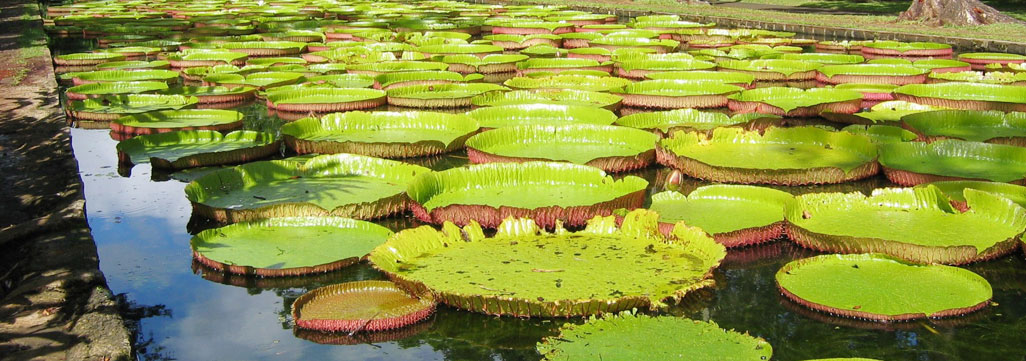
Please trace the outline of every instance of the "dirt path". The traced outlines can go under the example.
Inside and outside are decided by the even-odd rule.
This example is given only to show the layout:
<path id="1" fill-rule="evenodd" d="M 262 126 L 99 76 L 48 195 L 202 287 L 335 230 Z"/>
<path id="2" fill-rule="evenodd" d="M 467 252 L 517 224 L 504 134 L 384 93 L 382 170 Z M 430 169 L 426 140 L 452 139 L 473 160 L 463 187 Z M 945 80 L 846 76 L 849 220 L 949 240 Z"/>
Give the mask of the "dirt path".
<path id="1" fill-rule="evenodd" d="M 26 0 L 0 0 L 0 148 L 0 291 L 0 360 L 111 360 L 128 359 L 130 354 L 129 335 L 98 267 L 96 248 L 84 216 L 84 204 L 77 164 L 71 152 L 70 137 L 59 107 L 53 70 L 40 19 L 38 4 Z"/>

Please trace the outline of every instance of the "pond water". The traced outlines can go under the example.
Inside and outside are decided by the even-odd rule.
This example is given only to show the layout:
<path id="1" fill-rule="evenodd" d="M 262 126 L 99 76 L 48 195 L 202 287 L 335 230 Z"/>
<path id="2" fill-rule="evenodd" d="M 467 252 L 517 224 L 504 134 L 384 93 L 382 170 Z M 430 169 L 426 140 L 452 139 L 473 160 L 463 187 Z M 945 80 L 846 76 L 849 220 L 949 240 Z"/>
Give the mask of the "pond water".
<path id="1" fill-rule="evenodd" d="M 534 345 L 565 322 L 582 322 L 578 319 L 525 319 L 485 316 L 444 307 L 424 322 L 393 332 L 358 335 L 296 332 L 288 314 L 293 300 L 310 289 L 339 282 L 385 278 L 365 263 L 335 272 L 305 278 L 257 279 L 226 275 L 201 268 L 192 261 L 189 245 L 190 235 L 213 225 L 191 217 L 191 208 L 182 190 L 187 182 L 209 170 L 186 171 L 175 174 L 153 173 L 147 164 L 119 171 L 115 146 L 107 131 L 72 129 L 73 147 L 84 183 L 88 220 L 98 247 L 101 268 L 113 292 L 122 294 L 133 305 L 132 314 L 139 319 L 139 359 L 149 360 L 538 360 Z M 889 324 L 842 319 L 804 309 L 780 296 L 772 275 L 787 261 L 816 254 L 782 239 L 770 244 L 730 251 L 727 259 L 715 273 L 716 287 L 697 292 L 669 311 L 674 315 L 714 321 L 724 328 L 745 331 L 771 342 L 776 360 L 798 360 L 828 357 L 866 357 L 887 360 L 1026 360 L 1026 262 L 1020 254 L 968 266 L 993 284 L 995 305 L 964 317 Z M 263 104 L 244 105 L 248 129 L 276 130 L 283 120 L 267 115 Z M 887 184 L 883 176 L 851 184 L 820 187 L 783 187 L 798 194 L 813 191 L 867 191 Z M 415 162 L 438 170 L 466 164 L 465 153 Z M 652 182 L 650 193 L 661 191 L 668 172 L 658 166 L 636 173 Z M 378 222 L 396 231 L 418 225 L 410 215 Z M 88 45 L 78 42 L 55 42 L 57 53 L 85 50 Z M 685 181 L 684 188 L 696 187 L 701 182 Z"/>

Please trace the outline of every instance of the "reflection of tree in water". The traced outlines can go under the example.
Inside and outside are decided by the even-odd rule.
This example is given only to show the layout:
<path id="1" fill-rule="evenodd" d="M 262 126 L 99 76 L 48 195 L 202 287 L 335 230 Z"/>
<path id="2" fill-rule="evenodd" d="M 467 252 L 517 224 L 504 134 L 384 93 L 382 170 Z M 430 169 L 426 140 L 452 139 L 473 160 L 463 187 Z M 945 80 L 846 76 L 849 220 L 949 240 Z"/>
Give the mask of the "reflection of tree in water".
<path id="1" fill-rule="evenodd" d="M 164 346 L 155 341 L 151 332 L 144 335 L 140 331 L 140 324 L 143 319 L 153 317 L 172 317 L 171 310 L 166 308 L 166 306 L 161 304 L 155 305 L 140 305 L 128 299 L 124 293 L 114 296 L 119 308 L 119 312 L 122 316 L 127 328 L 131 333 L 133 348 L 133 352 L 139 360 L 147 361 L 172 360 L 176 359 L 168 353 Z"/>

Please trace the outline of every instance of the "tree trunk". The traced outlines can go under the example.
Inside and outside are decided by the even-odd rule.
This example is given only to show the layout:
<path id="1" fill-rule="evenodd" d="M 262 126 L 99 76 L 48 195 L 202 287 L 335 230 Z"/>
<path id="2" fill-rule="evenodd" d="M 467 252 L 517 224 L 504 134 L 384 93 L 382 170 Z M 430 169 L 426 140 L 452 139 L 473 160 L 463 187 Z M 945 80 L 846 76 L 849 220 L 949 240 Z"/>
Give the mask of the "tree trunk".
<path id="1" fill-rule="evenodd" d="M 911 6 L 898 17 L 898 21 L 915 21 L 935 25 L 953 25 L 957 26 L 982 25 L 997 23 L 1023 23 L 1023 22 L 1000 12 L 992 7 L 984 4 L 979 0 L 912 0 Z"/>

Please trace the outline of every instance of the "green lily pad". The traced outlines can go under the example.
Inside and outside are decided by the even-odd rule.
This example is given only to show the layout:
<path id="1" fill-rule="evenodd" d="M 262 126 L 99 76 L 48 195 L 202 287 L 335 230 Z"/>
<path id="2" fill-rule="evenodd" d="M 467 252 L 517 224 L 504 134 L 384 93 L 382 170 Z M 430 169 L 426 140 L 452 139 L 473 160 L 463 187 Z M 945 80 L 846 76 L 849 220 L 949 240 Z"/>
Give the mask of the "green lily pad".
<path id="1" fill-rule="evenodd" d="M 496 227 L 508 216 L 530 217 L 544 227 L 551 228 L 561 221 L 573 226 L 585 224 L 588 219 L 595 215 L 609 215 L 612 210 L 620 208 L 636 208 L 641 205 L 648 182 L 638 177 L 630 176 L 615 181 L 603 171 L 593 167 L 559 162 L 526 162 L 522 163 L 496 163 L 475 165 L 462 168 L 455 168 L 420 176 L 411 184 L 407 191 L 411 199 L 417 203 L 413 206 L 414 214 L 422 221 L 434 223 L 453 222 L 466 225 L 474 220 L 486 227 Z"/>
<path id="2" fill-rule="evenodd" d="M 750 74 L 734 72 L 706 71 L 668 71 L 664 72 L 659 72 L 649 73 L 645 75 L 646 78 L 654 80 L 679 80 L 699 82 L 718 82 L 741 86 L 750 86 L 755 80 L 755 76 Z"/>
<path id="3" fill-rule="evenodd" d="M 224 135 L 220 132 L 208 130 L 195 130 L 193 131 L 178 131 L 138 136 L 119 142 L 116 147 L 120 157 L 133 164 L 152 163 L 155 167 L 169 169 L 179 169 L 245 162 L 266 157 L 279 152 L 280 144 L 272 134 L 252 131 L 236 131 Z"/>
<path id="4" fill-rule="evenodd" d="M 277 86 L 292 84 L 299 82 L 303 77 L 303 73 L 289 72 L 259 72 L 247 74 L 216 74 L 207 76 L 203 78 L 203 82 L 215 85 L 238 86 L 253 86 L 261 89 L 265 89 Z"/>
<path id="5" fill-rule="evenodd" d="M 384 73 L 408 71 L 432 71 L 447 70 L 448 64 L 440 62 L 410 61 L 386 61 L 384 62 L 373 62 L 350 65 L 347 70 L 350 73 L 377 75 Z"/>
<path id="6" fill-rule="evenodd" d="M 561 161 L 590 165 L 611 172 L 618 172 L 647 167 L 654 159 L 654 146 L 659 137 L 652 133 L 632 128 L 603 125 L 581 124 L 570 125 L 526 125 L 503 127 L 478 134 L 467 140 L 468 153 L 471 163 L 510 162 L 520 162 L 532 160 Z"/>
<path id="7" fill-rule="evenodd" d="M 817 88 L 804 90 L 797 88 L 775 87 L 746 90 L 736 94 L 729 95 L 730 103 L 729 108 L 736 112 L 756 112 L 786 116 L 817 116 L 821 113 L 829 111 L 835 113 L 856 113 L 860 108 L 863 95 L 857 91 L 832 88 Z"/>
<path id="8" fill-rule="evenodd" d="M 902 117 L 902 122 L 925 136 L 961 139 L 978 142 L 986 142 L 1017 145 L 1026 145 L 1026 113 L 1020 112 L 1014 112 L 1006 113 L 998 111 L 965 111 L 951 110 L 949 111 L 936 111 L 913 114 Z"/>
<path id="9" fill-rule="evenodd" d="M 384 243 L 394 233 L 388 229 L 370 222 L 335 217 L 298 217 L 294 218 L 273 218 L 259 221 L 239 223 L 203 231 L 193 237 L 190 243 L 195 259 L 213 269 L 234 273 L 264 276 L 293 276 L 330 271 L 356 263 L 376 247 Z"/>
<path id="10" fill-rule="evenodd" d="M 764 339 L 722 329 L 715 323 L 665 316 L 649 316 L 624 312 L 617 315 L 608 315 L 600 318 L 592 317 L 586 323 L 579 325 L 569 323 L 562 327 L 558 336 L 547 337 L 536 347 L 546 361 L 604 360 L 609 361 L 650 360 L 737 361 L 756 361 L 769 360 L 772 355 L 772 347 Z"/>
<path id="11" fill-rule="evenodd" d="M 137 94 L 142 93 L 150 93 L 168 89 L 167 83 L 158 81 L 139 81 L 137 82 L 120 82 L 92 83 L 75 86 L 68 88 L 65 94 L 72 100 L 79 100 L 109 95 Z"/>
<path id="12" fill-rule="evenodd" d="M 400 158 L 433 155 L 454 151 L 463 147 L 463 142 L 479 129 L 478 124 L 475 120 L 464 115 L 430 112 L 371 112 L 354 111 L 350 112 L 329 114 L 320 118 L 307 118 L 283 125 L 281 131 L 288 146 L 300 154 L 315 153 L 325 154 L 338 153 L 349 153 L 388 158 Z"/>
<path id="13" fill-rule="evenodd" d="M 325 75 L 311 76 L 305 78 L 305 83 L 320 84 L 325 84 L 340 88 L 368 88 L 373 86 L 375 81 L 373 77 L 363 74 L 329 74 Z"/>
<path id="14" fill-rule="evenodd" d="M 757 80 L 783 80 L 788 79 L 792 80 L 807 79 L 811 79 L 815 77 L 815 71 L 823 66 L 822 64 L 813 62 L 793 60 L 773 59 L 759 59 L 757 60 L 732 60 L 722 61 L 718 63 L 720 69 L 726 71 L 746 72 L 755 76 Z"/>
<path id="15" fill-rule="evenodd" d="M 404 230 L 370 253 L 369 259 L 375 267 L 390 275 L 393 280 L 420 294 L 430 294 L 441 302 L 454 307 L 490 314 L 541 317 L 563 317 L 615 312 L 633 308 L 662 308 L 666 299 L 681 299 L 686 293 L 711 285 L 710 275 L 726 254 L 725 249 L 697 228 L 680 225 L 672 232 L 676 239 L 671 241 L 659 233 L 655 213 L 641 210 L 627 214 L 621 226 L 617 227 L 614 217 L 596 217 L 590 220 L 586 229 L 570 233 L 558 225 L 553 233 L 545 232 L 529 219 L 508 219 L 501 224 L 493 237 L 486 238 L 480 226 L 473 222 L 462 228 L 447 222 L 440 231 L 428 226 Z"/>
<path id="16" fill-rule="evenodd" d="M 792 53 L 780 53 L 766 56 L 766 58 L 789 60 L 812 62 L 826 65 L 857 64 L 865 62 L 865 58 L 861 55 L 849 54 L 823 53 L 800 53 L 796 54 Z"/>
<path id="17" fill-rule="evenodd" d="M 821 113 L 822 116 L 833 121 L 846 123 L 859 124 L 898 124 L 902 117 L 910 114 L 945 109 L 947 108 L 929 105 L 924 105 L 900 100 L 898 101 L 887 101 L 879 103 L 871 107 L 869 111 L 846 114 L 827 112 Z"/>
<path id="18" fill-rule="evenodd" d="M 350 154 L 319 155 L 303 163 L 289 160 L 254 162 L 208 174 L 186 185 L 186 194 L 197 214 L 222 222 L 236 222 L 280 216 L 343 216 L 358 219 L 370 219 L 382 217 L 407 210 L 406 186 L 419 174 L 429 172 L 426 168 L 395 161 Z"/>
<path id="19" fill-rule="evenodd" d="M 106 52 L 97 52 L 95 53 L 76 53 L 59 55 L 54 58 L 54 62 L 58 65 L 65 65 L 69 66 L 80 65 L 93 65 L 108 62 L 125 60 L 126 56 L 121 54 Z"/>
<path id="20" fill-rule="evenodd" d="M 994 258 L 1011 252 L 1016 246 L 1015 237 L 1026 228 L 1026 210 L 1006 198 L 973 189 L 966 189 L 964 194 L 969 211 L 963 213 L 953 209 L 947 197 L 935 187 L 914 188 L 886 188 L 874 190 L 870 197 L 860 193 L 815 193 L 798 196 L 795 203 L 786 212 L 789 236 L 802 246 L 825 251 L 851 253 L 880 252 L 914 262 L 928 263 L 961 264 Z"/>
<path id="21" fill-rule="evenodd" d="M 472 97 L 490 92 L 510 90 L 508 88 L 500 85 L 485 83 L 452 83 L 448 84 L 422 85 L 414 85 L 392 88 L 387 91 L 388 103 L 392 105 L 416 108 L 453 108 L 470 106 Z"/>
<path id="22" fill-rule="evenodd" d="M 954 204 L 956 208 L 967 209 L 964 193 L 966 189 L 973 189 L 983 191 L 1006 198 L 1023 207 L 1026 208 L 1026 187 L 1012 184 L 995 182 L 977 181 L 940 181 L 914 186 L 918 188 L 933 186 L 945 194 Z"/>
<path id="23" fill-rule="evenodd" d="M 630 80 L 621 78 L 604 76 L 605 77 L 584 75 L 553 75 L 549 76 L 536 78 L 528 77 L 518 77 L 507 80 L 503 84 L 512 88 L 523 89 L 568 89 L 588 91 L 605 92 L 631 84 Z"/>
<path id="24" fill-rule="evenodd" d="M 661 228 L 668 233 L 672 225 L 682 221 L 689 225 L 698 227 L 710 234 L 717 242 L 729 247 L 740 247 L 768 241 L 782 236 L 784 231 L 784 209 L 794 198 L 791 194 L 778 190 L 762 187 L 739 185 L 711 185 L 699 187 L 686 196 L 674 191 L 661 192 L 652 196 L 652 203 L 649 209 L 658 213 Z"/>
<path id="25" fill-rule="evenodd" d="M 270 92 L 266 95 L 268 108 L 291 112 L 337 112 L 372 108 L 383 105 L 385 101 L 385 92 L 381 90 L 360 88 L 313 88 L 296 90 Z"/>
<path id="26" fill-rule="evenodd" d="M 375 81 L 379 85 L 381 89 L 388 89 L 395 86 L 432 84 L 455 83 L 478 81 L 482 79 L 482 74 L 470 74 L 464 75 L 460 73 L 451 71 L 410 71 L 408 72 L 385 73 L 375 77 Z"/>
<path id="27" fill-rule="evenodd" d="M 812 127 L 770 128 L 763 133 L 728 127 L 714 129 L 711 135 L 699 132 L 677 132 L 659 142 L 657 149 L 659 163 L 676 168 L 693 177 L 723 182 L 786 184 L 790 185 L 828 183 L 836 183 L 864 178 L 876 174 L 879 168 L 876 162 L 877 148 L 867 137 L 846 132 L 834 132 Z"/>
<path id="28" fill-rule="evenodd" d="M 609 125 L 618 119 L 610 110 L 585 106 L 550 104 L 541 104 L 529 103 L 478 108 L 467 113 L 468 116 L 477 120 L 482 128 L 497 128 L 520 125 L 551 125 L 584 124 Z"/>
<path id="29" fill-rule="evenodd" d="M 552 104 L 573 105 L 597 107 L 613 110 L 617 108 L 620 104 L 622 97 L 612 94 L 598 92 L 564 89 L 538 89 L 533 91 L 523 90 L 504 92 L 493 92 L 480 95 L 472 98 L 472 105 L 481 107 L 526 104 Z"/>
<path id="30" fill-rule="evenodd" d="M 1026 111 L 1026 87 L 990 84 L 949 82 L 951 83 L 919 84 L 905 85 L 894 90 L 896 99 L 922 104 L 959 109 L 1015 111 Z"/>
<path id="31" fill-rule="evenodd" d="M 215 130 L 222 131 L 242 128 L 243 114 L 233 110 L 199 109 L 186 109 L 184 110 L 165 110 L 125 115 L 111 122 L 110 127 L 112 132 L 129 135 L 161 133 L 178 130 Z"/>
<path id="32" fill-rule="evenodd" d="M 882 125 L 867 125 L 853 124 L 843 128 L 842 130 L 854 134 L 864 135 L 870 138 L 870 140 L 877 144 L 895 142 L 903 142 L 912 141 L 918 138 L 916 134 L 908 130 L 896 126 Z"/>
<path id="33" fill-rule="evenodd" d="M 1002 182 L 1023 182 L 1026 178 L 1026 148 L 1006 145 L 974 142 L 950 139 L 930 143 L 916 142 L 881 144 L 879 163 L 884 166 L 889 179 L 899 184 L 909 186 L 935 180 L 986 180 Z"/>
<path id="34" fill-rule="evenodd" d="M 127 95 L 109 96 L 72 101 L 67 107 L 66 111 L 70 117 L 78 119 L 96 121 L 109 121 L 124 115 L 160 110 L 168 110 L 188 108 L 198 103 L 198 98 L 178 95 L 144 94 L 125 94 Z"/>
<path id="35" fill-rule="evenodd" d="M 615 124 L 618 125 L 653 131 L 657 131 L 661 134 L 667 135 L 679 130 L 686 131 L 710 131 L 716 128 L 722 127 L 743 125 L 760 118 L 781 118 L 778 116 L 754 113 L 739 114 L 731 116 L 718 112 L 705 112 L 693 109 L 675 109 L 667 111 L 637 113 L 625 116 L 616 120 Z"/>
<path id="36" fill-rule="evenodd" d="M 257 89 L 253 87 L 246 86 L 238 87 L 212 86 L 186 86 L 184 87 L 175 87 L 162 91 L 161 94 L 192 96 L 197 97 L 200 103 L 218 103 L 242 101 L 253 98 Z"/>
<path id="37" fill-rule="evenodd" d="M 968 270 L 951 266 L 914 264 L 882 255 L 868 254 L 824 255 L 793 261 L 781 268 L 776 275 L 777 284 L 787 297 L 804 306 L 825 312 L 851 317 L 863 318 L 880 321 L 906 320 L 920 318 L 953 316 L 960 315 L 981 309 L 989 303 L 993 293 L 991 286 L 984 278 Z"/>
<path id="38" fill-rule="evenodd" d="M 140 69 L 166 69 L 170 67 L 169 62 L 163 60 L 149 61 L 132 60 L 134 61 L 121 61 L 109 62 L 96 65 L 96 69 L 101 70 L 117 70 Z"/>

